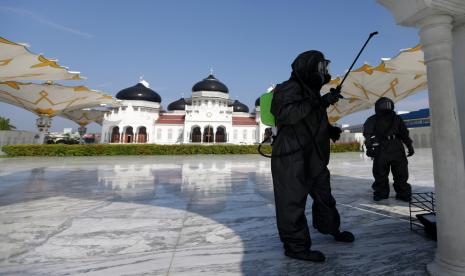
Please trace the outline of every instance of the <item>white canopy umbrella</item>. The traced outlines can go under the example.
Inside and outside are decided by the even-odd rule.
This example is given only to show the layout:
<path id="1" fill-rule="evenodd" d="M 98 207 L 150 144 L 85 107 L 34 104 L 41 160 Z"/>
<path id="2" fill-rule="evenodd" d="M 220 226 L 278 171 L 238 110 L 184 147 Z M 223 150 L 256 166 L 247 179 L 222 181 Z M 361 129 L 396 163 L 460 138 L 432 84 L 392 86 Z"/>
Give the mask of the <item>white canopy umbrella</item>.
<path id="1" fill-rule="evenodd" d="M 92 90 L 84 86 L 69 86 L 54 84 L 45 84 L 23 83 L 12 81 L 0 82 L 0 101 L 8 103 L 28 110 L 38 115 L 37 125 L 40 132 L 47 132 L 51 125 L 52 117 L 74 109 L 94 107 L 103 105 L 112 106 L 117 105 L 116 100 L 111 96 L 95 90 Z"/>
<path id="2" fill-rule="evenodd" d="M 371 66 L 366 64 L 355 70 L 350 73 L 343 85 L 341 94 L 345 97 L 333 106 L 329 107 L 328 114 L 330 121 L 334 123 L 341 118 L 352 113 L 371 108 L 376 101 L 381 97 L 387 97 L 396 102 L 397 102 L 417 92 L 424 90 L 427 86 L 426 74 L 426 70 L 421 44 L 415 47 L 403 50 L 396 56 L 392 58 L 384 58 L 378 66 Z M 323 87 L 323 91 L 327 90 L 338 85 L 343 78 L 338 77 Z"/>
<path id="3" fill-rule="evenodd" d="M 85 109 L 81 109 L 71 110 L 63 112 L 60 116 L 68 119 L 73 121 L 81 126 L 85 126 L 91 123 L 92 122 L 94 122 L 100 125 L 102 124 L 104 115 L 104 114 L 109 111 L 103 110 L 98 110 L 94 109 L 86 108 Z"/>
<path id="4" fill-rule="evenodd" d="M 10 41 L 4 38 L 0 37 L 0 81 L 34 80 L 52 81 L 57 80 L 82 80 L 78 72 L 74 72 L 68 71 L 68 68 L 59 65 L 56 60 L 50 60 L 41 55 L 34 54 L 29 51 L 26 46 Z"/>
<path id="5" fill-rule="evenodd" d="M 105 110 L 99 110 L 86 108 L 84 109 L 78 109 L 74 110 L 64 111 L 60 116 L 68 119 L 73 121 L 79 125 L 78 132 L 80 136 L 80 141 L 81 145 L 84 142 L 83 137 L 86 134 L 87 130 L 86 126 L 92 122 L 95 122 L 100 125 L 102 124 L 104 115 L 107 111 Z"/>
<path id="6" fill-rule="evenodd" d="M 52 117 L 66 111 L 80 108 L 100 106 L 101 105 L 112 105 L 116 104 L 116 100 L 111 96 L 95 90 L 92 90 L 84 86 L 68 86 L 56 84 L 45 84 L 23 83 L 12 81 L 0 82 L 0 101 L 15 105 L 35 113 L 39 115 L 44 114 Z"/>

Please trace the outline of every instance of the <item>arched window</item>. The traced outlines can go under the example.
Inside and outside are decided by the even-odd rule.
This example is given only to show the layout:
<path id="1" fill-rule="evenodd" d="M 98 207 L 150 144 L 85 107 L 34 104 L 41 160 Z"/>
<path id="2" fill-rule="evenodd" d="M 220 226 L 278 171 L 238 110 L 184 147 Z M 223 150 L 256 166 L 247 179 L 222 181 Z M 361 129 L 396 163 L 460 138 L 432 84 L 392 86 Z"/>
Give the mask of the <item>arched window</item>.
<path id="1" fill-rule="evenodd" d="M 200 127 L 196 126 L 195 128 L 194 126 L 191 132 L 191 141 L 194 143 L 200 143 L 201 141 L 201 131 Z"/>
<path id="2" fill-rule="evenodd" d="M 123 136 L 123 143 L 131 143 L 134 141 L 134 137 L 133 128 L 131 126 L 127 126 L 129 127 L 126 127 Z"/>
<path id="3" fill-rule="evenodd" d="M 159 128 L 157 130 L 157 140 L 161 140 L 162 136 L 162 130 L 163 129 Z"/>
<path id="4" fill-rule="evenodd" d="M 247 130 L 245 129 L 244 128 L 242 137 L 245 142 L 247 139 Z"/>
<path id="5" fill-rule="evenodd" d="M 214 131 L 212 127 L 210 126 L 208 126 L 204 128 L 203 138 L 203 142 L 206 143 L 212 143 L 213 141 L 214 135 Z"/>
<path id="6" fill-rule="evenodd" d="M 233 139 L 236 140 L 238 139 L 238 131 L 239 130 L 235 129 L 233 131 Z"/>
<path id="7" fill-rule="evenodd" d="M 110 139 L 110 143 L 119 143 L 120 141 L 120 137 L 119 128 L 120 127 L 116 126 L 112 128 Z"/>
<path id="8" fill-rule="evenodd" d="M 147 136 L 146 127 L 139 127 L 137 135 L 137 142 L 140 143 L 146 143 L 147 141 Z"/>
<path id="9" fill-rule="evenodd" d="M 218 127 L 216 132 L 215 135 L 215 142 L 218 143 L 222 143 L 226 142 L 226 138 L 225 127 L 221 126 L 219 127 Z"/>
<path id="10" fill-rule="evenodd" d="M 174 131 L 170 128 L 169 130 L 168 128 L 168 140 L 172 140 L 173 132 Z"/>

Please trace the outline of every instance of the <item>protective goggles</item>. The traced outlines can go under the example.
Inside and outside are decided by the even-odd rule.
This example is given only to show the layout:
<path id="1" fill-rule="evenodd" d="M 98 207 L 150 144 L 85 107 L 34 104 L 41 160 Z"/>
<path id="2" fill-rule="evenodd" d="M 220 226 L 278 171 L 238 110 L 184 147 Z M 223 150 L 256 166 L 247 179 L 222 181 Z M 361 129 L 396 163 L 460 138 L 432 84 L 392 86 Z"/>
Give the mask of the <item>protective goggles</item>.
<path id="1" fill-rule="evenodd" d="M 317 68 L 319 73 L 325 75 L 329 74 L 329 68 L 331 61 L 329 60 L 323 60 L 318 63 L 318 68 Z"/>
<path id="2" fill-rule="evenodd" d="M 378 109 L 384 111 L 392 111 L 394 108 L 393 103 L 391 101 L 385 100 L 387 101 L 384 101 L 378 104 Z"/>

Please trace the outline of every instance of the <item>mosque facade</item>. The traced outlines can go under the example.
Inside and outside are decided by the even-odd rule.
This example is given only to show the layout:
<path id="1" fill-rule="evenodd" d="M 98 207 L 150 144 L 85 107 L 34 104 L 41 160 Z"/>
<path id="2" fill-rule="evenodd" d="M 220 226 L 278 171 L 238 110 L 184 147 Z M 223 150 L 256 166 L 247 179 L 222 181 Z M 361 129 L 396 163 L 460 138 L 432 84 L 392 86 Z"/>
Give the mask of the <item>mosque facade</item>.
<path id="1" fill-rule="evenodd" d="M 146 81 L 142 80 L 136 85 L 122 90 L 117 93 L 116 97 L 120 102 L 120 106 L 112 109 L 105 115 L 102 124 L 101 143 L 116 143 L 127 144 L 140 143 L 163 144 L 214 144 L 218 143 L 233 144 L 256 144 L 263 140 L 266 127 L 260 120 L 259 97 L 255 102 L 254 112 L 250 112 L 248 107 L 239 101 L 230 99 L 228 87 L 211 74 L 195 84 L 192 88 L 191 98 L 181 98 L 169 104 L 166 111 L 161 106 L 161 96 L 151 88 Z"/>

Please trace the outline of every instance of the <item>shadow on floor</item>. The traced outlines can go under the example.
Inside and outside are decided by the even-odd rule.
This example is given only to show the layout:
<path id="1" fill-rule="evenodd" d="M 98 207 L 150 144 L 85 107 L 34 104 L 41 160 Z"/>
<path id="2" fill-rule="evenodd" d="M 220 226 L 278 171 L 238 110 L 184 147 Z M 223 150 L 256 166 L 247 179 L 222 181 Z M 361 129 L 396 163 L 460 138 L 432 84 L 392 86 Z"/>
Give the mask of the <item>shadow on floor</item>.
<path id="1" fill-rule="evenodd" d="M 410 232 L 407 203 L 399 202 L 392 198 L 378 203 L 371 202 L 371 179 L 337 175 L 332 176 L 333 194 L 337 201 L 342 220 L 342 228 L 350 230 L 356 235 L 356 242 L 348 245 L 335 242 L 331 237 L 319 234 L 311 228 L 313 248 L 323 251 L 329 259 L 325 264 L 315 264 L 292 260 L 284 257 L 275 224 L 273 193 L 268 161 L 254 156 L 214 157 L 207 156 L 195 157 L 155 157 L 97 158 L 70 164 L 60 164 L 58 160 L 49 159 L 48 164 L 31 164 L 35 168 L 2 175 L 0 179 L 0 208 L 37 200 L 58 197 L 65 197 L 114 203 L 132 203 L 187 211 L 201 217 L 187 215 L 183 219 L 182 237 L 178 239 L 175 249 L 176 258 L 174 265 L 170 265 L 170 273 L 211 273 L 234 272 L 234 264 L 223 260 L 221 255 L 230 256 L 241 254 L 240 271 L 246 275 L 424 275 L 424 266 L 433 259 L 435 243 L 417 234 Z M 227 232 L 222 233 L 215 225 L 220 225 L 232 230 L 234 235 L 239 237 L 239 242 Z M 412 186 L 414 191 L 429 191 L 429 188 Z M 311 213 L 307 213 L 308 220 L 311 227 Z M 310 197 L 306 209 L 311 210 Z M 183 265 L 183 260 L 193 263 Z M 111 234 L 111 228 L 105 230 Z"/>

